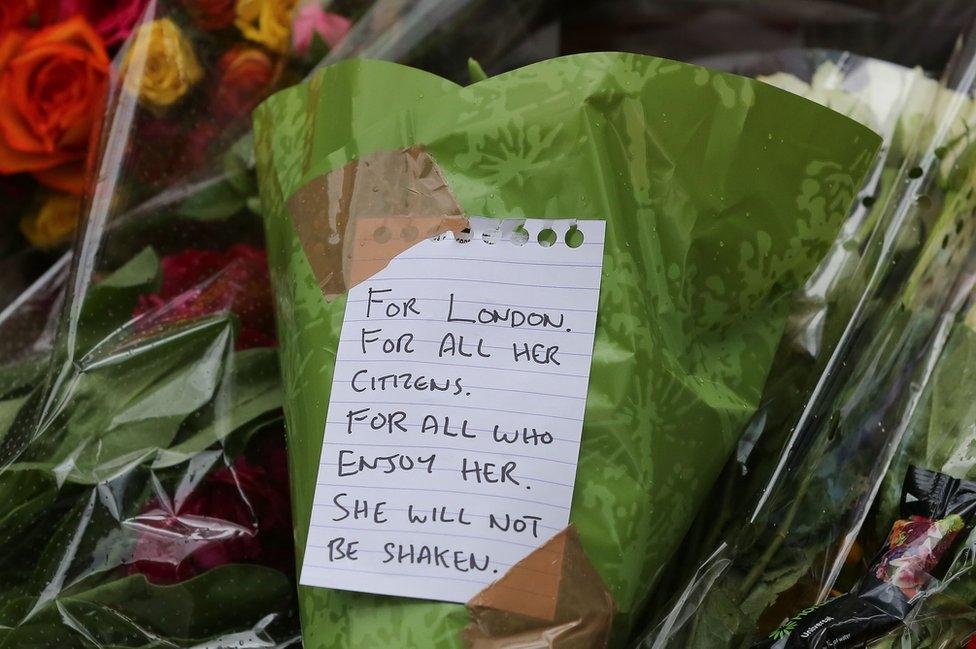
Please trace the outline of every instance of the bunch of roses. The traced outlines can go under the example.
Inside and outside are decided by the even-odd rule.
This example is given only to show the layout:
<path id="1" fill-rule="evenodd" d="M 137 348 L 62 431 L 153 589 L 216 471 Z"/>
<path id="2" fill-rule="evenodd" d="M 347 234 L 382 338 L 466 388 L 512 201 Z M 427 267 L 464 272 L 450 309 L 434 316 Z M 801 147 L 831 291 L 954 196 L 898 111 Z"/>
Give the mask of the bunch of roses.
<path id="1" fill-rule="evenodd" d="M 18 0 L 0 3 L 0 175 L 31 175 L 47 190 L 39 208 L 22 221 L 21 230 L 36 247 L 55 247 L 69 238 L 75 226 L 85 180 L 84 167 L 104 115 L 114 52 L 121 51 L 120 75 L 124 92 L 137 98 L 141 110 L 130 137 L 134 167 L 142 184 L 164 182 L 187 175 L 209 159 L 213 143 L 221 134 L 232 135 L 233 127 L 244 125 L 251 110 L 271 91 L 290 47 L 300 54 L 307 52 L 316 37 L 331 48 L 350 29 L 349 19 L 324 11 L 317 2 L 296 9 L 296 0 L 178 0 L 153 2 L 146 0 Z M 144 147 L 151 138 L 167 144 L 162 147 Z M 292 42 L 292 18 L 297 21 Z"/>
<path id="2" fill-rule="evenodd" d="M 325 11 L 317 1 L 306 4 L 296 11 L 296 0 L 180 0 L 190 18 L 191 28 L 204 33 L 221 33 L 234 27 L 246 41 L 226 51 L 217 62 L 211 103 L 215 117 L 222 119 L 248 113 L 262 97 L 272 77 L 272 58 L 287 53 L 292 47 L 299 56 L 306 53 L 316 35 L 331 49 L 342 39 L 351 26 L 350 19 Z M 147 108 L 160 112 L 178 102 L 207 76 L 191 41 L 173 18 L 163 17 L 140 26 L 123 63 L 126 86 Z"/>
<path id="3" fill-rule="evenodd" d="M 144 109 L 137 127 L 145 137 L 133 138 L 141 142 L 155 140 L 181 143 L 180 151 L 154 150 L 139 146 L 133 148 L 134 164 L 141 182 L 167 184 L 200 168 L 213 157 L 214 142 L 236 137 L 236 126 L 246 125 L 250 112 L 271 90 L 284 64 L 283 55 L 289 52 L 301 56 L 308 52 L 315 37 L 331 48 L 343 37 L 352 24 L 347 18 L 325 11 L 317 1 L 296 9 L 296 0 L 179 0 L 188 18 L 185 25 L 170 15 L 144 22 L 137 30 L 122 62 L 123 87 Z M 199 48 L 194 45 L 210 35 L 220 43 L 232 42 L 229 48 Z"/>

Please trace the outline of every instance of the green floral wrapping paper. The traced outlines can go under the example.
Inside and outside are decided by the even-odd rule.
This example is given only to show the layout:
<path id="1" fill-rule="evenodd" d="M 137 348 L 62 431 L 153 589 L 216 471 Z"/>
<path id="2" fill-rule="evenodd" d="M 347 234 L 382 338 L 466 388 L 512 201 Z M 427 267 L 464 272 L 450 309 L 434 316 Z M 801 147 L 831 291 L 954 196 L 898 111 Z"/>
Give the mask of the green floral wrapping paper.
<path id="1" fill-rule="evenodd" d="M 543 62 L 462 88 L 416 70 L 377 61 L 351 61 L 321 70 L 311 81 L 273 96 L 255 112 L 256 147 L 278 314 L 299 564 L 304 550 L 345 298 L 326 300 L 297 236 L 285 202 L 300 188 L 321 175 L 369 154 L 420 144 L 430 153 L 466 214 L 496 217 L 607 219 L 607 234 L 597 327 L 571 520 L 577 525 L 584 548 L 613 593 L 618 609 L 615 643 L 623 641 L 664 566 L 669 561 L 757 403 L 785 323 L 792 292 L 803 284 L 834 238 L 881 141 L 869 129 L 815 104 L 755 81 L 658 58 L 610 53 L 572 56 Z M 457 631 L 468 621 L 462 606 L 300 586 L 305 644 L 316 649 L 460 646 Z"/>

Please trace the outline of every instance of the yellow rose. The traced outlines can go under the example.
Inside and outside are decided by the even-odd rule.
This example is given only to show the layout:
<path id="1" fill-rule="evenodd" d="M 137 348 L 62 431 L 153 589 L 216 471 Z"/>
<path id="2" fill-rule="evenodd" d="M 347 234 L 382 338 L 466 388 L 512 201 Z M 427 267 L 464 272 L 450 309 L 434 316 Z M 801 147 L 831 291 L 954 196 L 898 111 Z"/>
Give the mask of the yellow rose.
<path id="1" fill-rule="evenodd" d="M 164 108 L 173 104 L 186 94 L 190 88 L 201 80 L 204 74 L 190 43 L 171 19 L 163 18 L 140 26 L 122 64 L 122 73 L 126 89 L 131 93 L 138 96 L 141 102 L 155 108 Z"/>
<path id="2" fill-rule="evenodd" d="M 264 45 L 274 52 L 283 53 L 288 50 L 290 42 L 292 13 L 296 4 L 295 0 L 237 0 L 235 24 L 246 38 Z"/>
<path id="3" fill-rule="evenodd" d="M 20 227 L 23 234 L 33 246 L 44 249 L 56 247 L 69 241 L 75 230 L 79 219 L 81 204 L 80 200 L 77 196 L 59 194 L 48 197 L 34 215 L 25 217 L 21 220 Z"/>

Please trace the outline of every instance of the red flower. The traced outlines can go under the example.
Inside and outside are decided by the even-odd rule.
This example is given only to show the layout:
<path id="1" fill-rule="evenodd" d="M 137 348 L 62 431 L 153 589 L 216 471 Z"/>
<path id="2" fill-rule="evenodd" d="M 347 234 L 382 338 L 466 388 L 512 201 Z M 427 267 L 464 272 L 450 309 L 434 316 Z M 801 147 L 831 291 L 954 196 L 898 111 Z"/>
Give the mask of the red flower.
<path id="1" fill-rule="evenodd" d="M 167 498 L 150 500 L 140 514 L 127 522 L 127 526 L 139 534 L 128 570 L 129 574 L 144 574 L 151 583 L 170 584 L 179 582 L 221 565 L 232 563 L 259 563 L 290 573 L 293 564 L 286 456 L 280 432 L 258 444 L 253 455 L 261 459 L 256 464 L 241 456 L 230 466 L 225 466 L 209 474 L 194 491 L 179 502 L 172 502 Z"/>
<path id="2" fill-rule="evenodd" d="M 10 30 L 48 25 L 58 20 L 58 3 L 52 0 L 3 0 L 0 4 L 0 34 Z"/>
<path id="3" fill-rule="evenodd" d="M 136 118 L 128 143 L 126 168 L 132 169 L 135 176 L 143 183 L 159 187 L 170 184 L 180 176 L 191 172 L 179 161 L 170 147 L 143 146 L 144 142 L 158 142 L 177 143 L 184 142 L 187 137 L 187 127 L 176 121 L 156 118 L 148 111 L 140 111 Z"/>
<path id="4" fill-rule="evenodd" d="M 128 144 L 128 167 L 144 183 L 159 187 L 169 185 L 181 179 L 193 175 L 218 158 L 214 154 L 213 142 L 221 135 L 221 129 L 208 120 L 201 120 L 191 124 L 162 119 L 143 113 L 137 122 Z M 142 142 L 172 142 L 172 148 L 142 146 Z"/>
<path id="5" fill-rule="evenodd" d="M 29 3 L 17 0 L 0 3 L 0 35 L 13 29 L 26 28 L 31 12 L 31 7 Z"/>
<path id="6" fill-rule="evenodd" d="M 199 27 L 206 30 L 215 30 L 228 27 L 233 24 L 236 16 L 236 0 L 183 0 L 183 5 L 192 16 Z"/>
<path id="7" fill-rule="evenodd" d="M 215 157 L 211 155 L 211 146 L 221 133 L 221 129 L 216 126 L 209 121 L 201 121 L 193 126 L 186 135 L 182 155 L 182 166 L 185 173 L 191 173 L 203 168 Z"/>
<path id="8" fill-rule="evenodd" d="M 263 50 L 251 47 L 237 47 L 226 52 L 222 57 L 219 64 L 220 77 L 213 100 L 214 115 L 222 119 L 232 119 L 248 115 L 259 102 L 265 98 L 272 86 L 275 75 L 274 67 L 270 58 Z"/>
<path id="9" fill-rule="evenodd" d="M 136 23 L 146 8 L 148 0 L 61 0 L 61 20 L 66 19 L 72 16 L 81 15 L 85 16 L 92 25 L 108 47 L 119 44 L 131 34 Z"/>
<path id="10" fill-rule="evenodd" d="M 204 316 L 229 310 L 238 317 L 241 327 L 236 343 L 236 349 L 275 345 L 272 300 L 265 251 L 243 244 L 238 244 L 223 252 L 219 251 L 191 249 L 162 258 L 162 286 L 159 293 L 141 296 L 133 315 L 142 317 L 137 323 L 137 329 L 144 331 L 169 323 L 187 321 Z"/>

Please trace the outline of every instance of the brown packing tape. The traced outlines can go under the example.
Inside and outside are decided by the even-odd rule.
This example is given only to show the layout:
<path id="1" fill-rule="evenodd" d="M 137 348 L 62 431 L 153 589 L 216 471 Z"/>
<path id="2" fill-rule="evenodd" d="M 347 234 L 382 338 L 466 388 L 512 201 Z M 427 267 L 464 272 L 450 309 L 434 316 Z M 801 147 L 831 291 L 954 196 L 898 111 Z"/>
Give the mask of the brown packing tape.
<path id="1" fill-rule="evenodd" d="M 421 146 L 378 152 L 311 180 L 288 199 L 288 209 L 301 244 L 326 299 L 332 299 L 385 268 L 390 260 L 420 241 L 450 231 L 458 234 L 468 226 L 468 222 L 435 162 Z"/>
<path id="2" fill-rule="evenodd" d="M 612 596 L 581 546 L 576 528 L 569 526 L 506 572 L 501 578 L 484 589 L 467 603 L 472 621 L 461 633 L 462 640 L 469 649 L 597 649 L 607 646 L 615 608 Z"/>

